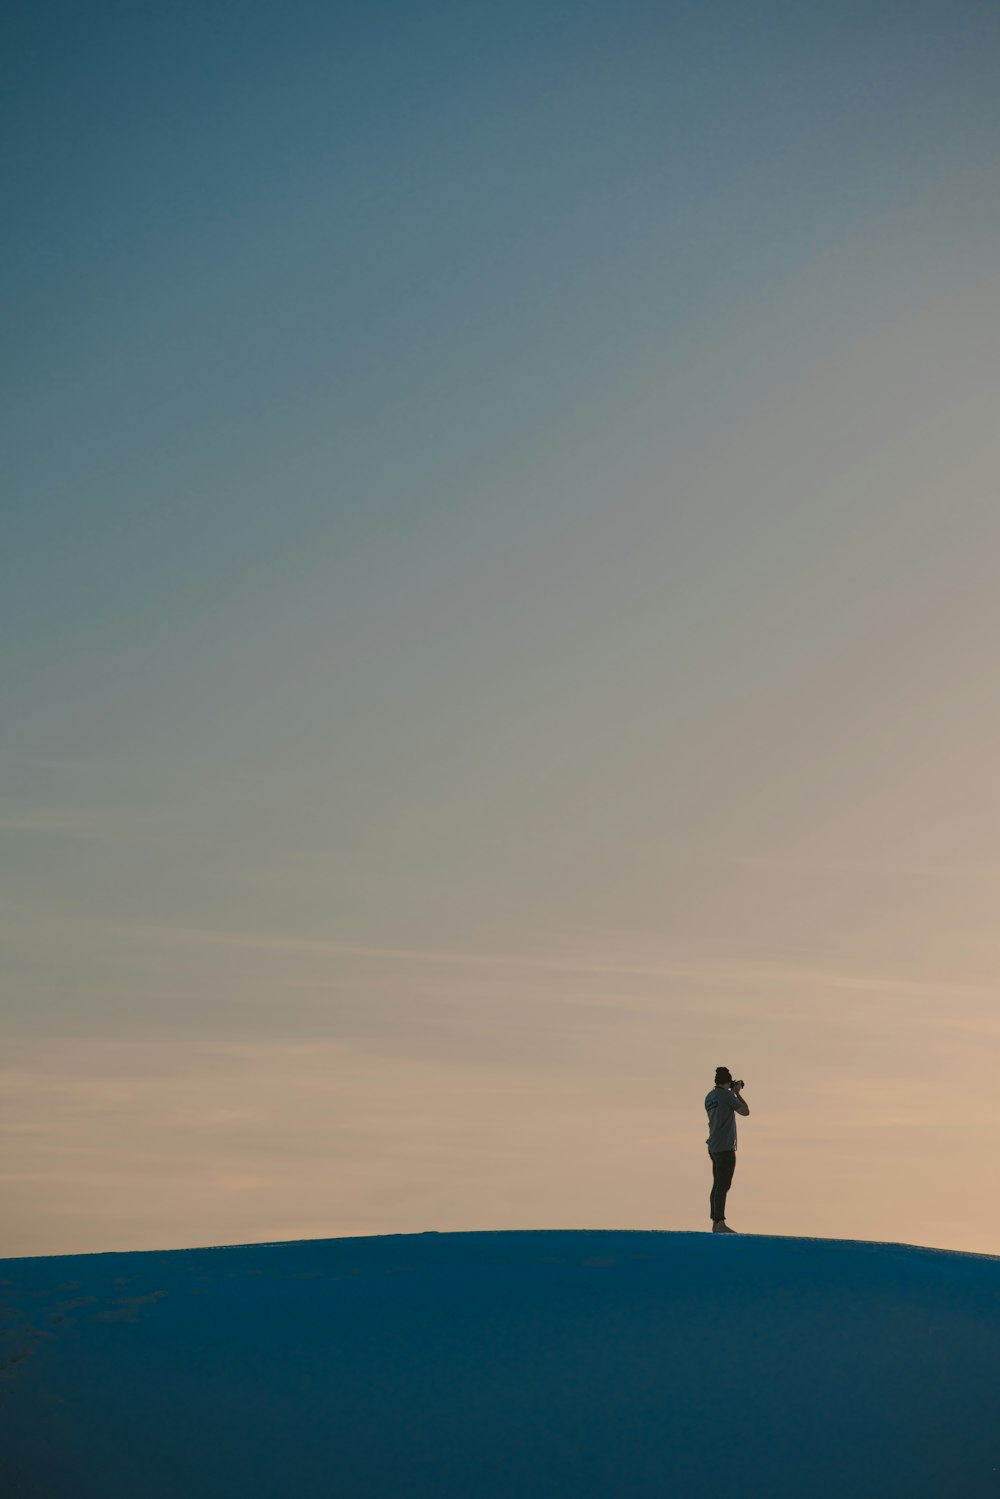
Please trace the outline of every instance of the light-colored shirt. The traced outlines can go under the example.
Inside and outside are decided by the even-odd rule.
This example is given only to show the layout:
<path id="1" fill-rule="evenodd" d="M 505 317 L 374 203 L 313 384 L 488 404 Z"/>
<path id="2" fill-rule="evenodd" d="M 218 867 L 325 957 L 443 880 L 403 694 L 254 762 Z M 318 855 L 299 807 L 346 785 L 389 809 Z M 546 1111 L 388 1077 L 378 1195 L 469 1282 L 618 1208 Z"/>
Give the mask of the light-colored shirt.
<path id="1" fill-rule="evenodd" d="M 734 1113 L 748 1116 L 750 1111 L 745 1101 L 726 1087 L 715 1087 L 706 1097 L 705 1103 L 710 1133 L 706 1143 L 710 1151 L 736 1150 L 737 1146 L 737 1132 Z"/>

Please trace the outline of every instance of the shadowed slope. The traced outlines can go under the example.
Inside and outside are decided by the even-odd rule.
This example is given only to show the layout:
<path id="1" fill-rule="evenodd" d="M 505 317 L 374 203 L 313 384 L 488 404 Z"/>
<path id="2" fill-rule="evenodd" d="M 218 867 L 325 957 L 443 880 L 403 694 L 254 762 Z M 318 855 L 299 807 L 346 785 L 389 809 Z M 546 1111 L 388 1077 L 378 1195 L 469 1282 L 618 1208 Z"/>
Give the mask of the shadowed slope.
<path id="1" fill-rule="evenodd" d="M 543 1231 L 393 1236 L 176 1251 L 0 1261 L 0 1425 L 15 1499 L 201 1499 L 210 1495 L 492 1499 L 526 1496 L 697 1495 L 727 1480 L 768 1499 L 849 1494 L 1000 1496 L 1000 1259 L 866 1242 L 625 1231 Z"/>

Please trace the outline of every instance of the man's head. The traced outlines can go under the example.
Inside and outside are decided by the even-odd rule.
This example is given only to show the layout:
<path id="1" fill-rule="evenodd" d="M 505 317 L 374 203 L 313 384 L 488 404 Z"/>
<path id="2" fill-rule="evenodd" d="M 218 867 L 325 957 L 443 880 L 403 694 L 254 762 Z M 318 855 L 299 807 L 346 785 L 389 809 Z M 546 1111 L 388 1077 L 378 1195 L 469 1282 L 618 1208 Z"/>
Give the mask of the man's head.
<path id="1" fill-rule="evenodd" d="M 721 1066 L 716 1068 L 715 1079 L 715 1086 L 729 1086 L 734 1079 L 731 1072 L 726 1066 Z"/>

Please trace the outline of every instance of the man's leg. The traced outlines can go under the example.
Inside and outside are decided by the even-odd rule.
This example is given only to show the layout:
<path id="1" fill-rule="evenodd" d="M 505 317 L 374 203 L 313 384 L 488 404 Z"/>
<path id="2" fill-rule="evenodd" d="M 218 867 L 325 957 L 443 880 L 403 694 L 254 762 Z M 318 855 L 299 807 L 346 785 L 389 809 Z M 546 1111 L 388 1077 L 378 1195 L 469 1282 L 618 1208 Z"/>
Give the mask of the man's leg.
<path id="1" fill-rule="evenodd" d="M 725 1213 L 726 1197 L 731 1187 L 735 1171 L 736 1161 L 736 1150 L 727 1152 L 726 1173 L 722 1191 L 722 1217 L 725 1218 Z"/>
<path id="2" fill-rule="evenodd" d="M 724 1214 L 725 1191 L 722 1184 L 725 1172 L 722 1152 L 710 1152 L 713 1170 L 713 1183 L 710 1201 L 710 1212 L 713 1223 L 722 1218 Z"/>
<path id="3" fill-rule="evenodd" d="M 721 1152 L 710 1152 L 713 1164 L 713 1187 L 710 1200 L 710 1211 L 714 1223 L 725 1218 L 726 1197 L 734 1175 L 736 1156 L 736 1151 L 723 1151 Z"/>

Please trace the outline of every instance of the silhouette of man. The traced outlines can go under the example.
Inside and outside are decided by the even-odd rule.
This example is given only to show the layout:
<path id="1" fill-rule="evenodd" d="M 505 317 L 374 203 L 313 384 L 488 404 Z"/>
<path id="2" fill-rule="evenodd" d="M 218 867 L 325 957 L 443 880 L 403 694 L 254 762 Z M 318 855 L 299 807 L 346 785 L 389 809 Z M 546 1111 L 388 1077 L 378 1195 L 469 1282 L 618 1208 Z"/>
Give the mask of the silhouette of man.
<path id="1" fill-rule="evenodd" d="M 705 1104 L 710 1132 L 707 1143 L 713 1166 L 713 1184 L 710 1201 L 710 1210 L 714 1233 L 735 1233 L 725 1222 L 726 1196 L 732 1183 L 736 1162 L 737 1135 L 735 1112 L 748 1117 L 750 1109 L 740 1095 L 744 1084 L 742 1080 L 734 1081 L 728 1067 L 717 1067 L 715 1077 L 715 1087 L 706 1095 Z"/>

